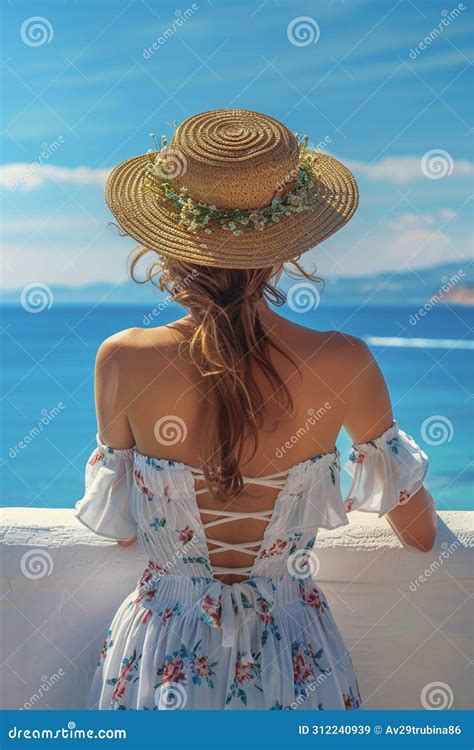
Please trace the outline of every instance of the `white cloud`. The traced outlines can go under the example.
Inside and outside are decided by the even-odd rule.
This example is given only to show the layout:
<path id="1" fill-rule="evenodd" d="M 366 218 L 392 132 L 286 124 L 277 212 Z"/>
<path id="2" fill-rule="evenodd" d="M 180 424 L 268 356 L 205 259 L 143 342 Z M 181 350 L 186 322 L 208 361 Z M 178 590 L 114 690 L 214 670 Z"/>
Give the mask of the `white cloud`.
<path id="1" fill-rule="evenodd" d="M 457 213 L 450 209 L 446 208 L 434 213 L 403 212 L 397 215 L 391 217 L 383 222 L 385 226 L 394 232 L 404 231 L 413 229 L 418 230 L 426 230 L 427 226 L 431 226 L 437 223 L 444 226 L 446 222 L 455 218 Z"/>
<path id="2" fill-rule="evenodd" d="M 447 221 L 451 220 L 456 217 L 456 212 L 450 209 L 445 208 L 447 209 L 442 209 L 439 213 L 440 216 L 443 220 Z"/>
<path id="3" fill-rule="evenodd" d="M 6 218 L 2 221 L 1 230 L 3 235 L 11 234 L 15 234 L 16 240 L 24 234 L 27 238 L 33 230 L 48 235 L 59 233 L 69 234 L 73 230 L 76 232 L 85 232 L 96 231 L 107 228 L 101 215 L 94 216 L 82 213 L 78 214 L 43 215 L 37 216 L 30 212 L 24 215 L 16 215 L 11 218 Z"/>
<path id="4" fill-rule="evenodd" d="M 422 154 L 420 157 L 388 157 L 377 162 L 367 164 L 360 161 L 347 161 L 347 166 L 353 171 L 364 175 L 369 179 L 375 181 L 381 181 L 399 184 L 408 183 L 417 180 L 427 180 L 421 169 Z M 455 177 L 469 177 L 474 175 L 474 163 L 467 160 L 454 160 L 454 165 L 451 180 Z"/>
<path id="5" fill-rule="evenodd" d="M 421 215 L 417 213 L 403 212 L 386 222 L 386 226 L 393 231 L 397 232 L 428 225 L 433 225 L 435 220 L 434 216 L 429 214 Z"/>
<path id="6" fill-rule="evenodd" d="M 371 224 L 370 229 L 353 221 L 348 227 L 304 256 L 305 266 L 310 267 L 315 263 L 319 272 L 323 277 L 331 275 L 344 276 L 363 276 L 387 271 L 400 272 L 411 269 L 428 267 L 453 261 L 461 263 L 472 257 L 472 243 L 470 235 L 463 232 L 454 237 L 447 231 L 448 227 L 443 225 L 438 231 L 437 213 L 432 213 L 435 220 L 434 225 L 420 222 L 416 223 L 413 217 L 405 218 L 405 226 L 397 227 L 397 231 L 389 230 L 386 222 Z"/>
<path id="7" fill-rule="evenodd" d="M 110 171 L 109 169 L 96 169 L 88 167 L 78 167 L 72 168 L 49 165 L 38 165 L 34 163 L 19 162 L 0 166 L 0 186 L 13 192 L 21 188 L 30 190 L 43 186 L 47 181 L 59 184 L 86 185 L 91 184 L 104 185 Z"/>

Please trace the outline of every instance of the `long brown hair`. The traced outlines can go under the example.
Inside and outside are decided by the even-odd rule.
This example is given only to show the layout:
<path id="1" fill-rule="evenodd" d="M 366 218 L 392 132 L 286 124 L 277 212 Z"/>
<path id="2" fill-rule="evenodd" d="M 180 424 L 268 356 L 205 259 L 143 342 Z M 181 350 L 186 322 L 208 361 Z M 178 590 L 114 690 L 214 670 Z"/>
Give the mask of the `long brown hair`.
<path id="1" fill-rule="evenodd" d="M 293 407 L 291 395 L 286 384 L 273 365 L 270 354 L 272 348 L 283 355 L 298 369 L 291 357 L 280 347 L 264 328 L 261 318 L 262 303 L 269 302 L 279 306 L 285 302 L 285 296 L 271 281 L 277 269 L 271 267 L 243 270 L 207 267 L 154 256 L 154 261 L 146 268 L 145 278 L 139 279 L 136 273 L 138 263 L 148 251 L 140 247 L 131 256 L 131 276 L 138 283 L 150 281 L 188 310 L 195 324 L 190 334 L 184 342 L 185 351 L 197 368 L 203 379 L 205 396 L 211 404 L 202 438 L 202 465 L 206 486 L 213 497 L 223 501 L 230 501 L 242 492 L 243 482 L 240 469 L 244 448 L 250 445 L 251 456 L 255 455 L 259 441 L 259 433 L 271 407 L 276 429 L 279 422 L 290 417 Z M 267 404 L 256 378 L 257 369 L 263 374 L 273 395 L 272 401 Z M 298 273 L 313 281 L 320 279 L 302 269 L 297 261 L 292 262 Z"/>

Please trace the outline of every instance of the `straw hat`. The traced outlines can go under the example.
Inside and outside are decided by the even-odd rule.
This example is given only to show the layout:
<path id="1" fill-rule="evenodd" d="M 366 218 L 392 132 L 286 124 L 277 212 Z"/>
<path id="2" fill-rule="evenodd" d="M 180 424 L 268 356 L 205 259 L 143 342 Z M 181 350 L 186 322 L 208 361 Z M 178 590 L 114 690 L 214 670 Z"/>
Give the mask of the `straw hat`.
<path id="1" fill-rule="evenodd" d="M 112 171 L 106 186 L 106 202 L 122 229 L 146 248 L 182 261 L 216 267 L 239 268 L 261 268 L 295 258 L 325 240 L 347 223 L 358 206 L 358 189 L 354 177 L 344 165 L 329 155 L 312 150 L 302 143 L 281 123 L 269 116 L 252 111 L 231 109 L 205 112 L 191 117 L 178 127 L 170 143 L 120 164 Z"/>

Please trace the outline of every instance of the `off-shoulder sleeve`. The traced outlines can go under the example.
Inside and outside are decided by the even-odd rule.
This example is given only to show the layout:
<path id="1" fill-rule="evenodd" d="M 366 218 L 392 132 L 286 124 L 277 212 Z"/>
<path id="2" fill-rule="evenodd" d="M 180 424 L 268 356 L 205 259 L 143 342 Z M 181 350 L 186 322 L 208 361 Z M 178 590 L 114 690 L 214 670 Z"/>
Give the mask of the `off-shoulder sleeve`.
<path id="1" fill-rule="evenodd" d="M 413 439 L 399 428 L 395 421 L 392 426 L 377 439 L 361 444 L 355 444 L 346 467 L 352 478 L 352 484 L 345 503 L 347 511 L 356 510 L 375 512 L 382 516 L 391 511 L 399 505 L 404 504 L 421 488 L 428 468 L 428 457 Z"/>
<path id="2" fill-rule="evenodd" d="M 133 479 L 133 449 L 119 450 L 110 448 L 101 443 L 98 438 L 97 448 L 92 454 L 86 466 L 85 479 L 85 495 L 76 503 L 74 514 L 77 519 L 89 529 L 102 536 L 112 539 L 125 541 L 135 536 L 136 530 L 135 522 L 130 509 L 130 497 Z"/>

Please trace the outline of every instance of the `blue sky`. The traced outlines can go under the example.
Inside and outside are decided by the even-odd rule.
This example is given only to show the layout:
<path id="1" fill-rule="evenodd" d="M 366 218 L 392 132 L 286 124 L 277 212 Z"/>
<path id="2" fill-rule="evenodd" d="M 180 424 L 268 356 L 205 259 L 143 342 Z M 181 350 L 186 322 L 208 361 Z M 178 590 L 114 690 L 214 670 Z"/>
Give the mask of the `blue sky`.
<path id="1" fill-rule="evenodd" d="M 361 186 L 360 211 L 348 227 L 308 255 L 323 275 L 359 275 L 386 270 L 416 269 L 449 261 L 463 263 L 471 256 L 473 156 L 472 145 L 472 77 L 469 65 L 474 22 L 470 4 L 416 0 L 364 2 L 330 0 L 318 2 L 203 0 L 179 3 L 152 0 L 48 1 L 31 3 L 12 0 L 3 4 L 2 72 L 4 99 L 2 118 L 2 207 L 4 254 L 3 287 L 20 287 L 33 282 L 82 284 L 103 281 L 115 283 L 125 278 L 126 257 L 134 242 L 116 236 L 106 225 L 110 217 L 103 201 L 103 187 L 108 171 L 120 161 L 150 148 L 149 132 L 172 134 L 172 121 L 181 121 L 199 111 L 228 107 L 260 110 L 278 118 L 351 166 Z"/>

